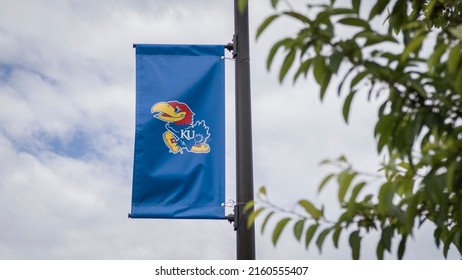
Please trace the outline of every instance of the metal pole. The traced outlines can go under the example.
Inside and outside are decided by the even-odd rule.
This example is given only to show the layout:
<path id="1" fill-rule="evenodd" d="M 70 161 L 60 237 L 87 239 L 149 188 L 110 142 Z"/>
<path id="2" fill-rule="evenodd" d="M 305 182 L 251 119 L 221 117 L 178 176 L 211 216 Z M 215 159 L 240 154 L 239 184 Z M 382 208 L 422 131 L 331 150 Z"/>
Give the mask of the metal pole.
<path id="1" fill-rule="evenodd" d="M 246 203 L 254 199 L 253 192 L 252 124 L 251 117 L 251 99 L 250 78 L 249 31 L 248 8 L 246 7 L 244 11 L 239 11 L 238 6 L 238 0 L 234 0 L 235 33 L 234 38 L 235 74 L 235 99 L 236 121 L 236 170 L 237 174 L 236 181 L 236 194 L 237 206 L 235 210 L 235 215 L 239 218 L 233 222 L 237 223 L 237 260 L 255 260 L 255 232 L 254 227 L 248 229 L 246 223 L 247 223 L 248 213 L 244 213 L 243 208 Z"/>

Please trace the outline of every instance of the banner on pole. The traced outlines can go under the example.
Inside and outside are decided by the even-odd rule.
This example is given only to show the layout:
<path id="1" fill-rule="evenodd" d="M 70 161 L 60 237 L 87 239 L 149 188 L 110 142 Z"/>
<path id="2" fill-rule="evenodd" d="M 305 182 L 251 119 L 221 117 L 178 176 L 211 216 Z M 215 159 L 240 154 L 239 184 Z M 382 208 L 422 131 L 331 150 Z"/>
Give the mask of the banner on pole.
<path id="1" fill-rule="evenodd" d="M 224 219 L 225 213 L 223 205 L 225 181 L 225 152 L 224 51 L 224 45 L 154 45 L 136 44 L 136 124 L 133 175 L 131 218 L 210 219 Z"/>

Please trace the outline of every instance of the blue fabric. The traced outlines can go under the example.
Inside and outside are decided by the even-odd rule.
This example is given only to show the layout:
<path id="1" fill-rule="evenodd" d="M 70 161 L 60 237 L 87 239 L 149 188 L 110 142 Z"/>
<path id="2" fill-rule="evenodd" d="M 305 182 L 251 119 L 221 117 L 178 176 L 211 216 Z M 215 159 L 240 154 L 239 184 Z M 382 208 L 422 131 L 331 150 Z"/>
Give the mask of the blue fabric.
<path id="1" fill-rule="evenodd" d="M 136 44 L 136 124 L 131 217 L 138 218 L 224 219 L 225 215 L 224 207 L 225 169 L 224 64 L 224 45 L 152 45 Z"/>

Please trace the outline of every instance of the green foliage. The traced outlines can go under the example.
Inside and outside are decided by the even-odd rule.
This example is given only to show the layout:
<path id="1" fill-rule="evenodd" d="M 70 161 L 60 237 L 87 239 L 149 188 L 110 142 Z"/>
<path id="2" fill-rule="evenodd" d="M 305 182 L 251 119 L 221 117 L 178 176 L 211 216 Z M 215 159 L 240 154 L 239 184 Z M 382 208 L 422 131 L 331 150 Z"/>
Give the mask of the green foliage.
<path id="1" fill-rule="evenodd" d="M 322 162 L 338 168 L 338 172 L 326 175 L 319 185 L 320 192 L 333 182 L 338 186 L 338 201 L 342 212 L 336 220 L 330 220 L 325 217 L 324 209 L 305 199 L 299 201 L 291 212 L 280 208 L 269 201 L 266 190 L 260 191 L 251 225 L 258 215 L 263 216 L 262 232 L 267 228 L 270 219 L 276 223 L 272 237 L 275 246 L 285 227 L 292 225 L 294 237 L 308 249 L 314 239 L 319 251 L 331 234 L 334 247 L 338 247 L 341 234 L 348 234 L 353 259 L 360 259 L 361 239 L 371 231 L 379 232 L 380 238 L 376 247 L 377 259 L 383 259 L 385 251 L 391 253 L 396 247 L 396 258 L 404 258 L 407 240 L 423 223 L 430 223 L 435 227 L 434 236 L 435 243 L 446 258 L 450 248 L 456 248 L 462 256 L 462 39 L 462 2 L 451 0 L 376 0 L 368 11 L 361 0 L 352 0 L 348 6 L 340 7 L 335 0 L 319 5 L 307 4 L 308 9 L 304 11 L 282 10 L 277 1 L 270 1 L 276 12 L 265 19 L 256 32 L 259 38 L 281 18 L 295 19 L 301 25 L 294 35 L 283 38 L 271 47 L 267 60 L 268 70 L 272 66 L 275 56 L 281 53 L 284 57 L 279 72 L 279 79 L 282 83 L 292 72 L 294 83 L 301 77 L 313 76 L 320 89 L 320 98 L 323 100 L 328 88 L 338 81 L 337 93 L 345 99 L 342 111 L 343 118 L 347 123 L 354 107 L 353 98 L 378 98 L 381 103 L 374 132 L 378 152 L 384 158 L 376 174 L 366 174 L 355 170 L 343 155 L 334 161 Z M 339 28 L 349 28 L 351 36 L 339 33 Z M 374 186 L 375 192 L 365 193 L 369 186 Z M 377 21 L 384 24 L 377 27 Z"/>
<path id="2" fill-rule="evenodd" d="M 248 2 L 248 0 L 238 0 L 237 4 L 238 6 L 239 11 L 242 11 L 240 12 L 244 11 L 247 6 Z"/>

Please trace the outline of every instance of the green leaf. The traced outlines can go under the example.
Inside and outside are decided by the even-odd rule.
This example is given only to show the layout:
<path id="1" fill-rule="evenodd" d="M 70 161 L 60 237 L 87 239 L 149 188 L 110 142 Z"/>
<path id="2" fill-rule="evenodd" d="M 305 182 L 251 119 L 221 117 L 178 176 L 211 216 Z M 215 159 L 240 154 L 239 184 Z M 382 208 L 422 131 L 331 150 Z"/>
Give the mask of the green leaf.
<path id="1" fill-rule="evenodd" d="M 352 4 L 353 10 L 357 13 L 359 13 L 360 9 L 361 0 L 352 0 Z"/>
<path id="2" fill-rule="evenodd" d="M 344 8 L 335 8 L 331 10 L 330 9 L 328 13 L 331 15 L 335 15 L 348 14 L 357 14 L 357 13 L 354 9 Z"/>
<path id="3" fill-rule="evenodd" d="M 300 241 L 302 234 L 304 226 L 306 220 L 304 219 L 298 220 L 295 224 L 293 229 L 295 238 L 299 241 Z"/>
<path id="4" fill-rule="evenodd" d="M 399 34 L 399 33 L 405 25 L 408 20 L 407 10 L 407 0 L 397 0 L 392 10 L 389 14 L 389 33 L 392 29 L 395 33 L 395 34 Z M 406 40 L 404 37 L 404 41 L 406 42 Z"/>
<path id="5" fill-rule="evenodd" d="M 386 58 L 389 62 L 390 63 L 394 61 L 398 61 L 400 56 L 400 54 L 396 54 L 388 52 L 385 52 L 381 54 L 381 57 Z"/>
<path id="6" fill-rule="evenodd" d="M 434 231 L 433 236 L 434 234 L 435 244 L 436 245 L 438 249 L 440 245 L 442 231 L 441 230 L 438 226 Z"/>
<path id="7" fill-rule="evenodd" d="M 350 26 L 358 27 L 362 27 L 365 29 L 369 30 L 370 28 L 370 26 L 368 22 L 359 18 L 344 18 L 340 20 L 339 19 L 338 23 Z"/>
<path id="8" fill-rule="evenodd" d="M 362 80 L 370 73 L 366 71 L 362 71 L 364 72 L 359 72 L 351 81 L 350 86 L 350 90 L 351 90 Z"/>
<path id="9" fill-rule="evenodd" d="M 316 241 L 316 244 L 318 248 L 320 253 L 322 252 L 322 246 L 325 239 L 330 232 L 332 228 L 326 228 L 320 233 Z"/>
<path id="10" fill-rule="evenodd" d="M 454 45 L 449 52 L 448 60 L 447 64 L 448 68 L 448 72 L 451 74 L 455 73 L 458 68 L 461 56 L 461 47 L 458 45 Z"/>
<path id="11" fill-rule="evenodd" d="M 402 28 L 404 30 L 408 30 L 417 29 L 423 26 L 421 22 L 417 21 L 413 21 L 409 22 L 403 25 Z"/>
<path id="12" fill-rule="evenodd" d="M 454 182 L 456 167 L 456 162 L 454 161 L 452 161 L 447 168 L 448 168 L 447 174 L 446 177 L 447 187 L 450 192 L 452 192 L 454 187 Z"/>
<path id="13" fill-rule="evenodd" d="M 332 72 L 327 65 L 326 62 L 327 57 L 323 57 L 320 53 L 314 57 L 314 59 L 313 74 L 317 83 L 321 86 L 320 93 L 320 98 L 322 102 L 324 95 L 330 82 L 331 76 L 332 76 Z"/>
<path id="14" fill-rule="evenodd" d="M 261 207 L 263 208 L 256 209 L 256 210 L 251 212 L 248 217 L 247 222 L 247 228 L 251 228 L 253 225 L 256 218 L 265 208 Z"/>
<path id="15" fill-rule="evenodd" d="M 265 186 L 261 186 L 258 191 L 258 193 L 266 196 L 267 194 L 266 187 Z"/>
<path id="16" fill-rule="evenodd" d="M 265 29 L 275 20 L 280 16 L 279 14 L 275 14 L 266 18 L 263 22 L 258 28 L 256 34 L 256 38 L 258 39 Z"/>
<path id="17" fill-rule="evenodd" d="M 344 76 L 343 74 L 343 78 L 338 87 L 339 88 L 337 90 L 339 97 L 342 91 L 343 86 L 349 75 L 354 71 L 356 67 L 354 66 L 352 66 L 347 72 Z"/>
<path id="18" fill-rule="evenodd" d="M 385 249 L 389 252 L 391 252 L 391 240 L 393 236 L 394 228 L 389 226 L 389 227 L 384 228 L 382 231 L 381 238 L 381 242 L 383 243 L 384 249 Z"/>
<path id="19" fill-rule="evenodd" d="M 272 211 L 268 213 L 263 222 L 261 228 L 261 233 L 263 234 L 266 227 L 268 223 L 268 222 L 272 216 L 273 216 L 275 212 L 273 211 Z"/>
<path id="20" fill-rule="evenodd" d="M 355 260 L 359 260 L 360 254 L 360 246 L 361 238 L 359 235 L 359 230 L 358 230 L 351 233 L 349 239 L 349 243 L 352 250 L 352 258 Z"/>
<path id="21" fill-rule="evenodd" d="M 407 237 L 408 236 L 404 235 L 401 240 L 398 247 L 398 259 L 401 260 L 402 260 L 402 259 L 404 255 L 406 245 Z"/>
<path id="22" fill-rule="evenodd" d="M 363 188 L 366 184 L 365 182 L 361 182 L 359 183 L 353 188 L 351 196 L 349 200 L 350 202 L 354 202 L 356 199 L 358 195 Z"/>
<path id="23" fill-rule="evenodd" d="M 382 241 L 379 241 L 377 247 L 376 251 L 377 259 L 379 260 L 383 260 L 384 258 L 384 246 Z"/>
<path id="24" fill-rule="evenodd" d="M 444 242 L 443 251 L 443 255 L 446 260 L 447 258 L 448 252 L 451 244 L 451 240 L 448 238 L 449 239 Z"/>
<path id="25" fill-rule="evenodd" d="M 371 61 L 367 61 L 364 63 L 368 72 L 374 76 L 374 78 L 378 78 L 380 79 L 384 70 L 386 67 Z M 388 67 L 387 69 L 389 69 Z"/>
<path id="26" fill-rule="evenodd" d="M 449 28 L 449 32 L 455 37 L 460 40 L 462 40 L 462 24 L 458 25 L 457 27 L 453 28 Z"/>
<path id="27" fill-rule="evenodd" d="M 441 56 L 443 55 L 449 45 L 442 43 L 437 46 L 435 50 L 428 60 L 428 62 L 427 63 L 430 70 L 430 71 L 434 72 L 437 65 L 440 61 Z"/>
<path id="28" fill-rule="evenodd" d="M 427 36 L 427 33 L 425 32 L 421 34 L 412 39 L 406 47 L 403 52 L 400 59 L 401 63 L 405 62 L 408 58 L 411 53 L 415 52 L 420 49 L 424 40 Z"/>
<path id="29" fill-rule="evenodd" d="M 292 65 L 295 59 L 296 51 L 295 49 L 292 49 L 287 55 L 281 67 L 279 75 L 279 82 L 282 82 L 284 78 L 288 72 Z"/>
<path id="30" fill-rule="evenodd" d="M 397 43 L 397 40 L 393 37 L 389 35 L 382 35 L 370 30 L 367 30 L 360 32 L 354 36 L 355 40 L 357 38 L 365 38 L 366 40 L 365 44 L 362 46 L 365 47 L 370 46 L 378 44 L 385 42 L 388 42 Z"/>
<path id="31" fill-rule="evenodd" d="M 310 243 L 315 233 L 319 226 L 319 224 L 312 224 L 307 230 L 305 236 L 305 248 L 308 249 Z"/>
<path id="32" fill-rule="evenodd" d="M 460 235 L 459 235 L 461 230 L 460 226 L 454 226 L 450 231 L 444 241 L 443 252 L 445 259 L 447 259 L 447 255 L 451 244 L 458 245 L 460 241 Z"/>
<path id="33" fill-rule="evenodd" d="M 301 14 L 297 12 L 291 11 L 287 11 L 289 12 L 284 12 L 283 14 L 291 17 L 295 19 L 297 19 L 303 23 L 310 24 L 311 24 L 312 21 L 307 17 L 302 14 Z"/>
<path id="34" fill-rule="evenodd" d="M 391 182 L 387 182 L 382 185 L 382 186 L 379 191 L 378 200 L 379 198 L 378 209 L 382 214 L 386 214 L 390 212 L 393 207 L 393 198 L 395 193 L 394 192 L 394 186 Z"/>
<path id="35" fill-rule="evenodd" d="M 267 58 L 266 65 L 269 71 L 273 61 L 273 60 L 278 50 L 283 46 L 285 46 L 293 42 L 294 41 L 290 38 L 285 38 L 275 43 L 271 48 Z"/>
<path id="36" fill-rule="evenodd" d="M 327 68 L 325 62 L 324 57 L 320 56 L 316 56 L 315 61 L 314 59 L 313 74 L 314 75 L 316 82 L 320 85 L 321 85 L 325 75 L 327 71 Z"/>
<path id="37" fill-rule="evenodd" d="M 276 8 L 277 4 L 278 4 L 279 0 L 271 0 L 272 7 L 275 8 Z"/>
<path id="38" fill-rule="evenodd" d="M 276 225 L 272 235 L 272 242 L 275 247 L 277 243 L 282 232 L 287 224 L 291 219 L 292 218 L 285 218 L 281 220 L 276 224 Z"/>
<path id="39" fill-rule="evenodd" d="M 238 0 L 238 8 L 240 13 L 241 11 L 241 13 L 246 9 L 248 2 L 248 0 Z"/>
<path id="40" fill-rule="evenodd" d="M 313 59 L 311 58 L 302 62 L 299 68 L 295 74 L 293 79 L 294 83 L 295 83 L 299 76 L 302 74 L 306 77 L 312 63 Z"/>
<path id="41" fill-rule="evenodd" d="M 457 93 L 462 94 L 462 68 L 460 68 L 458 72 L 454 81 L 454 86 Z"/>
<path id="42" fill-rule="evenodd" d="M 409 197 L 409 201 L 407 205 L 406 214 L 405 218 L 406 216 L 405 224 L 403 225 L 402 234 L 410 234 L 414 225 L 414 221 L 417 215 L 418 198 L 418 194 L 412 195 L 414 196 Z"/>
<path id="43" fill-rule="evenodd" d="M 333 243 L 335 248 L 338 248 L 339 240 L 340 235 L 343 228 L 341 226 L 337 225 L 335 228 L 335 230 L 333 234 Z"/>
<path id="44" fill-rule="evenodd" d="M 455 234 L 453 240 L 453 244 L 455 245 L 459 252 L 459 254 L 462 254 L 462 232 L 459 226 L 459 228 Z"/>
<path id="45" fill-rule="evenodd" d="M 348 161 L 345 155 L 340 155 L 337 159 L 338 162 L 341 162 L 348 163 Z"/>
<path id="46" fill-rule="evenodd" d="M 322 210 L 317 209 L 310 201 L 306 200 L 301 200 L 297 203 L 304 208 L 307 213 L 311 215 L 311 217 L 315 219 L 316 220 L 320 218 L 323 214 Z"/>
<path id="47" fill-rule="evenodd" d="M 332 174 L 327 175 L 322 181 L 319 186 L 318 191 L 319 192 L 323 191 L 322 190 L 327 184 L 327 183 L 336 175 L 332 173 Z"/>
<path id="48" fill-rule="evenodd" d="M 388 144 L 391 139 L 391 134 L 392 136 L 395 120 L 395 118 L 391 114 L 389 115 L 384 115 L 380 117 L 375 127 L 375 129 L 374 133 L 376 137 L 378 136 L 377 146 L 377 150 L 379 154 L 380 154 L 384 146 Z"/>
<path id="49" fill-rule="evenodd" d="M 416 79 L 409 78 L 408 81 L 413 89 L 418 93 L 421 97 L 426 98 L 427 96 L 426 92 L 423 87 L 421 83 L 415 80 Z"/>
<path id="50" fill-rule="evenodd" d="M 374 6 L 371 10 L 370 14 L 369 15 L 369 20 L 373 19 L 376 16 L 382 14 L 385 9 L 387 5 L 390 1 L 388 0 L 378 0 Z"/>
<path id="51" fill-rule="evenodd" d="M 248 211 L 254 207 L 255 203 L 255 201 L 250 201 L 244 206 L 243 211 L 244 213 Z"/>
<path id="52" fill-rule="evenodd" d="M 352 90 L 346 98 L 343 107 L 343 111 L 342 109 L 344 119 L 347 124 L 348 122 L 349 115 L 351 103 L 353 98 L 356 93 L 356 90 Z"/>
<path id="53" fill-rule="evenodd" d="M 339 185 L 338 198 L 340 203 L 344 202 L 344 199 L 348 189 L 350 186 L 352 181 L 357 174 L 358 173 L 353 172 L 349 170 L 345 170 L 347 171 L 344 171 L 338 176 L 337 181 Z"/>
<path id="54" fill-rule="evenodd" d="M 396 36 L 397 34 L 398 36 L 399 30 L 398 29 L 404 25 L 404 19 L 399 18 L 400 13 L 397 12 L 393 13 L 393 11 L 396 11 L 398 5 L 397 4 L 402 0 L 398 0 L 394 3 L 396 3 L 391 9 L 391 3 L 389 8 L 388 6 L 387 9 L 387 13 L 384 22 L 388 21 L 388 33 L 391 34 L 393 30 Z M 403 33 L 403 40 L 406 45 L 409 40 L 408 37 L 409 37 L 409 33 Z"/>
<path id="55" fill-rule="evenodd" d="M 337 72 L 339 69 L 343 59 L 345 58 L 343 54 L 339 52 L 334 52 L 329 58 L 329 62 L 328 69 L 333 73 L 337 73 Z"/>
<path id="56" fill-rule="evenodd" d="M 332 72 L 326 68 L 326 71 L 321 84 L 320 83 L 321 87 L 320 92 L 320 97 L 321 101 L 323 100 L 327 89 L 330 82 L 332 76 Z"/>
<path id="57" fill-rule="evenodd" d="M 435 4 L 439 1 L 437 0 L 430 0 L 430 1 L 427 5 L 425 13 L 425 16 L 428 18 L 430 18 L 431 15 L 435 6 Z"/>

